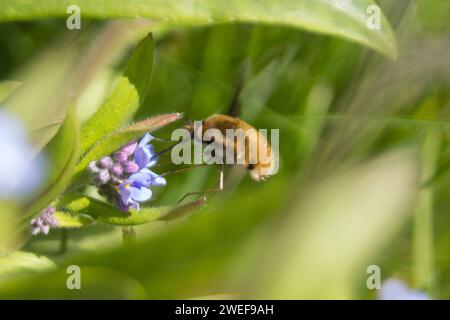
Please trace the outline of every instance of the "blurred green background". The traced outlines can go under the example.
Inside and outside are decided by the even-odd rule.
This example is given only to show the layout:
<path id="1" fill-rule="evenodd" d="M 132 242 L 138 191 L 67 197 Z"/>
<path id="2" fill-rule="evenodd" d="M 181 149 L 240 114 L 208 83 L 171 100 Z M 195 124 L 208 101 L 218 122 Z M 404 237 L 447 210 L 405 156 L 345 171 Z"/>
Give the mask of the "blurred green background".
<path id="1" fill-rule="evenodd" d="M 447 0 L 377 1 L 395 32 L 399 53 L 396 60 L 344 39 L 279 25 L 251 23 L 222 23 L 206 26 L 187 27 L 182 24 L 154 31 L 154 60 L 149 92 L 133 119 L 139 121 L 160 113 L 184 112 L 185 118 L 195 120 L 226 112 L 241 77 L 244 84 L 240 97 L 241 117 L 258 128 L 280 128 L 280 172 L 263 183 L 256 183 L 238 169 L 228 168 L 225 172 L 225 192 L 208 197 L 206 206 L 183 219 L 171 222 L 154 222 L 136 226 L 136 243 L 123 247 L 120 227 L 98 225 L 68 230 L 67 252 L 58 254 L 62 230 L 30 239 L 21 250 L 29 253 L 14 259 L 0 258 L 0 298 L 151 298 L 155 299 L 213 297 L 228 298 L 346 298 L 374 299 L 377 291 L 366 287 L 368 265 L 380 265 L 382 280 L 395 276 L 439 299 L 450 299 L 450 199 L 448 195 L 450 160 L 450 4 Z M 0 101 L 10 93 L 11 80 L 17 80 L 17 72 L 40 52 L 70 34 L 81 46 L 101 30 L 107 22 L 96 18 L 83 18 L 81 30 L 68 31 L 62 18 L 45 17 L 37 20 L 0 22 Z M 172 205 L 187 192 L 208 189 L 217 183 L 217 168 L 205 167 L 169 176 L 167 186 L 159 191 L 150 206 Z M 96 75 L 77 103 L 77 112 L 81 123 L 91 115 L 112 90 L 121 63 L 107 66 Z M 82 290 L 67 290 L 65 268 L 72 264 L 81 265 Z M 164 156 L 155 170 L 160 173 L 173 169 L 168 156 Z M 179 122 L 155 132 L 155 136 L 167 138 Z M 162 142 L 156 144 L 158 149 L 168 145 Z M 33 113 L 33 100 L 28 109 Z"/>

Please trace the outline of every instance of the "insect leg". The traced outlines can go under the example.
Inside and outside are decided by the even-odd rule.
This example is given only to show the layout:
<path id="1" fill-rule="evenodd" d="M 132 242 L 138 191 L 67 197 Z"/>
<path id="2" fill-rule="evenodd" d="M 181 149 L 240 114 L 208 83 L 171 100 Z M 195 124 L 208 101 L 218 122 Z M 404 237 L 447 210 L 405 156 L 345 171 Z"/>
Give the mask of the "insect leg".
<path id="1" fill-rule="evenodd" d="M 192 192 L 187 193 L 176 203 L 178 204 L 180 203 L 189 196 L 194 195 L 203 195 L 207 193 L 212 193 L 219 192 L 223 190 L 224 172 L 224 164 L 222 164 L 220 169 L 219 172 L 219 183 L 218 187 L 215 188 L 202 191 Z"/>
<path id="2" fill-rule="evenodd" d="M 194 165 L 185 167 L 180 169 L 176 169 L 160 174 L 162 176 L 169 176 L 175 174 L 186 172 L 187 172 L 193 169 L 205 166 L 208 164 L 197 164 L 199 165 Z"/>
<path id="3" fill-rule="evenodd" d="M 219 172 L 219 188 L 221 192 L 223 190 L 224 178 L 224 163 L 223 165 L 222 163 L 221 168 Z"/>

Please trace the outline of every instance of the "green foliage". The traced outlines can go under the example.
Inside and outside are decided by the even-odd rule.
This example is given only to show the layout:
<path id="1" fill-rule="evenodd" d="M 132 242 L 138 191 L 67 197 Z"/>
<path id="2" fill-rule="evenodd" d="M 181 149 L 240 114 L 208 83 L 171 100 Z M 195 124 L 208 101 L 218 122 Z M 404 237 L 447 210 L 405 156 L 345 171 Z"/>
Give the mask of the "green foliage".
<path id="1" fill-rule="evenodd" d="M 118 129 L 125 124 L 130 121 L 142 103 L 148 91 L 153 65 L 153 40 L 150 34 L 140 42 L 130 58 L 125 68 L 124 74 L 119 78 L 113 91 L 105 103 L 89 120 L 81 129 L 81 152 L 82 154 L 89 150 L 94 144 L 101 140 L 110 133 Z"/>
<path id="2" fill-rule="evenodd" d="M 368 265 L 380 265 L 383 281 L 394 275 L 435 298 L 450 298 L 449 246 L 450 136 L 448 132 L 450 60 L 444 53 L 450 49 L 446 36 L 450 25 L 444 17 L 449 5 L 407 0 L 378 2 L 401 38 L 398 60 L 393 61 L 371 51 L 370 47 L 391 57 L 397 56 L 397 40 L 383 14 L 380 31 L 367 28 L 368 6 L 376 2 L 367 0 L 277 1 L 156 1 L 72 1 L 81 7 L 82 30 L 67 32 L 76 38 L 65 37 L 66 2 L 53 0 L 0 0 L 0 49 L 0 61 L 7 61 L 2 70 L 23 70 L 19 77 L 0 82 L 0 99 L 7 110 L 21 117 L 34 139 L 36 150 L 44 149 L 51 163 L 49 179 L 26 209 L 18 210 L 14 199 L 1 200 L 0 251 L 19 250 L 0 257 L 0 297 L 5 298 L 81 298 L 148 299 L 212 297 L 245 298 L 377 298 L 366 286 Z M 211 189 L 218 184 L 215 166 L 198 166 L 186 171 L 172 164 L 168 155 L 162 155 L 152 170 L 163 174 L 167 181 L 139 211 L 122 212 L 102 198 L 88 183 L 86 166 L 148 132 L 164 139 L 182 116 L 188 120 L 200 120 L 214 113 L 225 113 L 240 81 L 243 87 L 238 98 L 240 117 L 258 128 L 280 128 L 280 171 L 262 184 L 255 183 L 241 169 L 226 167 L 224 191 L 181 204 L 175 204 L 186 193 Z M 56 207 L 59 226 L 46 235 L 17 237 L 17 216 L 23 229 L 31 217 L 48 204 Z M 68 290 L 66 267 L 73 264 L 81 266 L 82 290 Z M 79 106 L 87 101 L 89 117 L 78 134 L 75 114 L 81 110 L 67 109 L 69 97 Z M 30 59 L 37 49 L 46 49 L 59 31 L 66 42 L 36 59 Z M 98 75 L 103 75 L 108 95 L 99 103 Z M 102 20 L 119 17 L 132 18 L 150 18 L 107 22 Z M 163 141 L 152 141 L 157 151 L 168 146 Z M 126 242 L 125 229 L 133 240 Z M 29 59 L 31 67 L 21 67 Z"/>
<path id="3" fill-rule="evenodd" d="M 122 57 L 123 53 L 128 47 L 133 46 L 140 40 L 149 33 L 151 24 L 146 21 L 122 21 L 111 23 L 104 27 L 94 39 L 90 45 L 80 45 L 81 54 L 76 55 L 69 41 L 54 46 L 32 61 L 18 73 L 18 78 L 28 80 L 4 100 L 4 108 L 21 119 L 30 133 L 33 142 L 38 152 L 56 134 L 67 110 L 67 106 L 79 97 L 79 95 L 97 73 L 110 64 L 114 64 Z M 31 100 L 34 112 L 30 112 L 30 102 Z M 43 81 L 43 75 L 45 75 L 45 81 Z"/>
<path id="4" fill-rule="evenodd" d="M 95 221 L 91 216 L 81 213 L 73 214 L 65 212 L 58 211 L 54 213 L 54 217 L 55 217 L 58 223 L 58 227 L 63 228 L 77 228 L 91 225 L 95 223 Z"/>
<path id="5" fill-rule="evenodd" d="M 188 296 L 199 290 L 213 292 L 220 289 L 219 284 L 227 283 L 228 275 L 228 269 L 235 261 L 236 248 L 240 247 L 252 233 L 273 215 L 282 198 L 280 195 L 287 192 L 282 184 L 278 182 L 276 192 L 270 187 L 264 186 L 250 193 L 244 198 L 234 198 L 207 208 L 193 216 L 188 224 L 175 225 L 164 233 L 154 237 L 137 241 L 134 245 L 119 247 L 101 252 L 90 253 L 63 262 L 64 265 L 73 264 L 79 265 L 83 271 L 86 265 L 104 267 L 129 276 L 136 280 L 145 288 L 149 297 L 158 299 L 184 297 Z M 19 279 L 0 285 L 0 291 L 5 293 L 5 297 L 12 298 L 16 296 L 22 296 L 25 289 L 41 288 L 44 296 L 52 298 L 61 297 L 89 297 L 93 294 L 83 289 L 78 292 L 68 293 L 63 276 L 64 270 L 58 270 L 48 275 L 44 275 L 26 284 L 24 280 Z M 48 279 L 57 279 L 57 284 L 47 285 Z M 85 280 L 90 288 L 95 282 L 93 280 Z M 211 281 L 213 277 L 218 282 L 212 287 Z M 259 198 L 268 199 L 265 201 L 253 201 Z M 248 210 L 244 216 L 239 210 Z M 142 257 L 152 257 L 146 259 Z"/>
<path id="6" fill-rule="evenodd" d="M 63 124 L 56 135 L 43 150 L 50 162 L 49 167 L 49 172 L 47 180 L 41 190 L 25 207 L 25 217 L 29 219 L 32 215 L 36 215 L 39 211 L 47 206 L 58 196 L 65 190 L 69 183 L 79 155 L 79 128 L 73 108 L 70 107 Z"/>
<path id="7" fill-rule="evenodd" d="M 126 1 L 114 0 L 93 1 L 79 0 L 70 3 L 79 6 L 83 16 L 95 18 L 132 18 L 138 16 L 162 21 L 169 25 L 202 25 L 214 23 L 232 23 L 236 22 L 257 23 L 264 23 L 272 25 L 285 25 L 342 37 L 373 48 L 391 56 L 396 56 L 396 49 L 395 38 L 389 24 L 383 15 L 381 30 L 367 28 L 367 8 L 376 3 L 371 0 L 349 0 L 344 2 L 336 0 L 317 1 L 301 0 L 281 0 L 277 1 L 267 0 L 258 1 L 240 0 L 215 1 L 201 0 L 189 5 L 189 2 L 172 0 L 168 1 L 150 0 L 141 1 L 133 0 Z M 67 3 L 56 0 L 4 0 L 0 20 L 36 19 L 45 17 L 66 16 Z M 162 24 L 161 28 L 168 28 Z"/>
<path id="8" fill-rule="evenodd" d="M 434 272 L 434 261 L 433 220 L 433 196 L 433 188 L 429 187 L 423 187 L 418 196 L 418 202 L 414 214 L 414 222 L 413 257 L 416 262 L 414 270 L 414 279 L 416 286 L 427 289 L 431 292 L 434 292 L 435 279 Z M 425 182 L 433 176 L 436 171 L 436 164 L 439 157 L 441 138 L 441 133 L 437 130 L 431 128 L 427 130 L 423 141 L 421 154 L 422 160 L 422 182 Z"/>
<path id="9" fill-rule="evenodd" d="M 16 205 L 10 201 L 0 200 L 0 211 L 2 214 L 2 222 L 0 225 L 0 254 L 4 254 L 10 252 L 17 247 L 17 236 L 16 231 L 17 227 L 17 223 L 16 219 L 18 211 L 19 211 Z"/>
<path id="10" fill-rule="evenodd" d="M 155 207 L 143 208 L 139 211 L 132 209 L 127 213 L 121 211 L 104 202 L 86 196 L 80 197 L 74 196 L 76 198 L 62 199 L 58 207 L 59 211 L 57 217 L 61 217 L 68 225 L 60 225 L 63 227 L 71 226 L 72 223 L 85 224 L 85 222 L 79 221 L 81 215 L 89 218 L 85 220 L 89 225 L 94 221 L 105 224 L 123 226 L 129 226 L 138 225 L 154 221 L 166 221 L 178 219 L 187 215 L 192 211 L 201 207 L 204 203 L 203 199 L 181 205 L 161 207 Z"/>
<path id="11" fill-rule="evenodd" d="M 56 133 L 67 110 L 69 104 L 68 95 L 69 85 L 73 78 L 67 75 L 72 75 L 74 71 L 73 65 L 76 60 L 73 51 L 72 53 L 68 47 L 62 46 L 53 49 L 62 55 L 60 56 L 51 51 L 44 54 L 33 61 L 19 73 L 19 77 L 27 80 L 15 90 L 3 101 L 5 109 L 14 114 L 21 119 L 31 134 L 32 141 L 38 151 L 47 144 Z M 30 101 L 32 101 L 33 112 L 30 112 Z M 45 81 L 41 80 L 45 73 Z M 54 64 L 55 60 L 59 63 Z"/>
<path id="12" fill-rule="evenodd" d="M 83 267 L 83 277 L 82 290 L 68 290 L 66 284 L 68 275 L 65 269 L 61 269 L 57 274 L 51 273 L 44 273 L 39 276 L 40 281 L 46 281 L 46 290 L 40 292 L 40 299 L 51 299 L 57 297 L 64 299 L 144 299 L 148 298 L 146 291 L 137 281 L 124 274 L 111 269 L 88 266 Z M 33 277 L 28 276 L 15 283 L 14 288 L 20 288 L 24 289 L 28 286 L 27 282 Z M 35 298 L 35 291 L 28 291 L 21 296 L 25 299 L 31 299 Z M 14 297 L 14 292 L 8 292 L 7 286 L 2 293 L 2 298 L 10 298 Z"/>
<path id="13" fill-rule="evenodd" d="M 314 186 L 302 197 L 298 199 L 282 224 L 271 229 L 262 244 L 264 251 L 256 261 L 254 270 L 258 270 L 247 278 L 259 284 L 252 291 L 256 298 L 297 299 L 355 299 L 354 289 L 357 284 L 365 281 L 363 276 L 357 277 L 358 272 L 365 273 L 365 269 L 371 264 L 377 251 L 398 232 L 410 215 L 409 207 L 419 188 L 417 173 L 418 164 L 414 152 L 403 150 L 393 154 L 387 154 L 371 162 L 330 177 L 325 181 Z M 285 250 L 285 246 L 298 249 L 294 251 Z M 278 235 L 275 239 L 271 239 L 270 235 Z M 293 279 L 292 274 L 298 275 Z"/>
<path id="14" fill-rule="evenodd" d="M 100 159 L 102 157 L 110 154 L 129 142 L 143 136 L 146 132 L 151 132 L 169 124 L 174 121 L 178 120 L 182 115 L 178 113 L 174 113 L 170 114 L 165 114 L 153 117 L 136 123 L 115 132 L 109 134 L 96 144 L 84 155 L 76 166 L 73 178 L 76 182 L 86 176 L 86 168 L 91 161 Z"/>
<path id="15" fill-rule="evenodd" d="M 55 263 L 51 261 L 51 260 L 44 256 L 38 256 L 32 253 L 28 252 L 19 251 L 15 251 L 5 256 L 0 256 L 0 282 L 19 276 L 27 275 L 32 274 L 39 274 L 39 272 L 51 270 L 56 268 Z"/>

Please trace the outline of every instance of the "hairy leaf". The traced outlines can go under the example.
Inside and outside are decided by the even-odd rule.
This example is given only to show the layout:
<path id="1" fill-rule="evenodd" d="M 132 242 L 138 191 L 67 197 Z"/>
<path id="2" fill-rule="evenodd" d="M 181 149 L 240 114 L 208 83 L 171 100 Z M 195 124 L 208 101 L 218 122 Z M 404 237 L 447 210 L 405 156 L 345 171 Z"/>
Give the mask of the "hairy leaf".
<path id="1" fill-rule="evenodd" d="M 143 208 L 139 211 L 131 210 L 127 214 L 102 201 L 86 196 L 72 198 L 68 201 L 59 208 L 59 213 L 75 217 L 81 213 L 86 214 L 99 223 L 126 226 L 137 225 L 153 221 L 166 221 L 178 219 L 187 215 L 196 209 L 204 205 L 205 201 L 203 197 L 196 201 L 191 202 L 175 206 L 155 207 Z"/>
<path id="2" fill-rule="evenodd" d="M 119 79 L 113 91 L 107 100 L 103 105 L 89 120 L 81 129 L 81 153 L 85 153 L 89 148 L 102 139 L 110 133 L 118 129 L 130 120 L 142 103 L 148 91 L 152 71 L 153 61 L 153 41 L 150 33 L 147 37 L 142 40 L 134 51 L 127 64 L 123 75 Z"/>
<path id="3" fill-rule="evenodd" d="M 77 228 L 79 227 L 91 225 L 95 223 L 95 221 L 91 216 L 84 214 L 73 214 L 65 212 L 57 211 L 54 215 L 55 217 L 58 222 L 58 227 L 63 228 Z"/>

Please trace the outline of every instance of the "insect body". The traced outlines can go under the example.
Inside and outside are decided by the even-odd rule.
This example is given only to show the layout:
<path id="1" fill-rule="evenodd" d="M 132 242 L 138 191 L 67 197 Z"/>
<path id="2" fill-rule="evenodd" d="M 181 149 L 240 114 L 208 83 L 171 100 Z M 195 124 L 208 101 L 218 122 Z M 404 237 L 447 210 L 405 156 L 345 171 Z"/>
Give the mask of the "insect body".
<path id="1" fill-rule="evenodd" d="M 246 122 L 238 118 L 227 115 L 215 114 L 202 121 L 202 125 L 198 127 L 189 124 L 184 127 L 190 131 L 192 137 L 202 142 L 213 143 L 222 147 L 223 151 L 223 157 L 225 158 L 228 151 L 232 150 L 233 160 L 233 164 L 243 164 L 247 169 L 252 179 L 256 181 L 262 181 L 267 177 L 276 173 L 277 165 L 277 161 L 274 153 L 265 135 Z M 222 159 L 224 163 L 230 163 L 226 159 Z M 218 132 L 222 135 L 212 134 Z M 243 138 L 240 141 L 239 137 Z"/>

